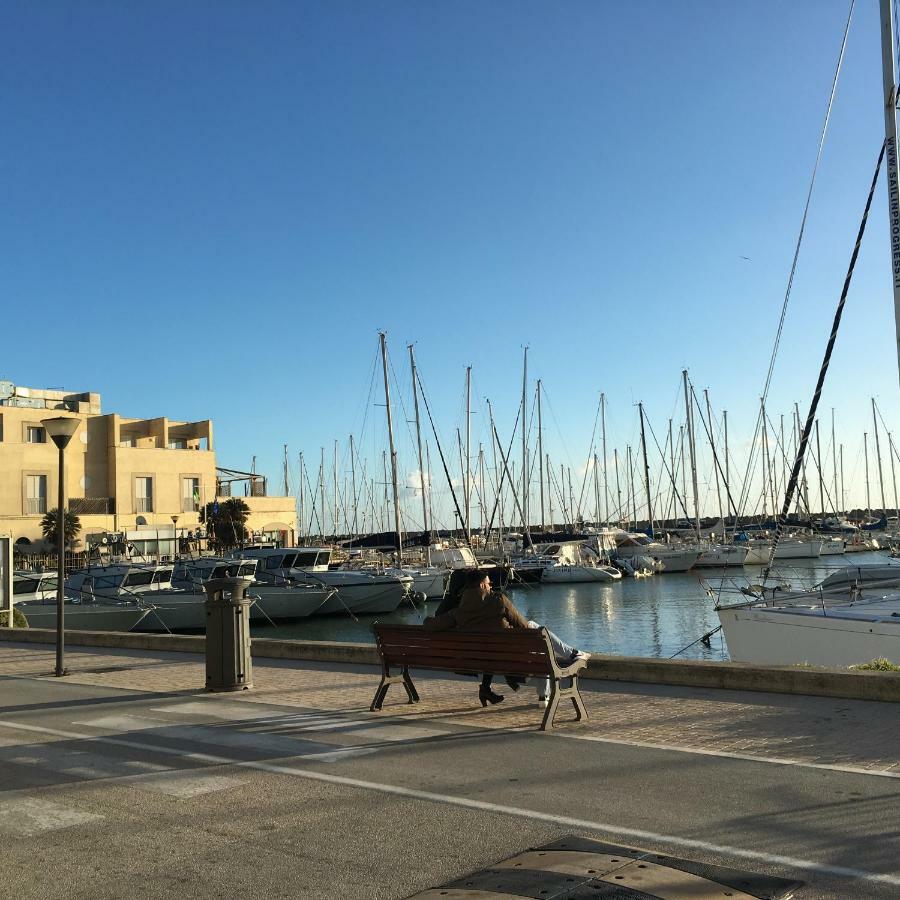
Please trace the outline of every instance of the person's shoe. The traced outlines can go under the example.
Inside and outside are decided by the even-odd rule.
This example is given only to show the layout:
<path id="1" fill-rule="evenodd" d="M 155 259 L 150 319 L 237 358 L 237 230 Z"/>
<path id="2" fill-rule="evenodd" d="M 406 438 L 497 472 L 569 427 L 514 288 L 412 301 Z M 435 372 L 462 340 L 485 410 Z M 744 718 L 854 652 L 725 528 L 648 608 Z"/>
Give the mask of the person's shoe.
<path id="1" fill-rule="evenodd" d="M 541 694 L 538 699 L 539 706 L 543 707 L 547 707 L 549 703 L 549 698 Z"/>
<path id="2" fill-rule="evenodd" d="M 571 661 L 570 665 L 580 661 L 586 662 L 590 660 L 591 654 L 587 652 L 576 650 L 573 655 Z"/>
<path id="3" fill-rule="evenodd" d="M 504 700 L 504 696 L 496 693 L 489 689 L 481 688 L 479 690 L 479 697 L 482 707 L 486 707 L 489 702 L 492 705 L 502 702 Z"/>
<path id="4" fill-rule="evenodd" d="M 525 683 L 523 679 L 517 678 L 513 676 L 505 676 L 505 680 L 507 684 L 514 692 L 519 690 L 520 686 Z"/>

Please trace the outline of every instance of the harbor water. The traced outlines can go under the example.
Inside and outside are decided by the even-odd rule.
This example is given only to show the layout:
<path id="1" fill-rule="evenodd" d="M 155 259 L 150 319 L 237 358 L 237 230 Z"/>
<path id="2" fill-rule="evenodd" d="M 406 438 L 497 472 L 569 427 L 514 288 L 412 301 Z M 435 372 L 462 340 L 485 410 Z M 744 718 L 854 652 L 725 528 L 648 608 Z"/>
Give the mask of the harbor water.
<path id="1" fill-rule="evenodd" d="M 716 660 L 729 659 L 721 630 L 711 637 L 708 646 L 698 640 L 719 625 L 715 609 L 717 596 L 723 605 L 741 601 L 740 588 L 761 580 L 761 567 L 747 567 L 743 569 L 715 570 L 627 579 L 612 583 L 525 585 L 506 589 L 522 614 L 549 627 L 566 641 L 584 650 L 613 654 L 665 658 L 673 657 Z M 405 605 L 390 615 L 360 617 L 355 621 L 348 616 L 313 617 L 290 625 L 254 628 L 253 634 L 260 637 L 328 641 L 373 642 L 371 627 L 374 621 L 419 624 L 438 605 L 433 602 L 413 608 Z M 866 552 L 809 559 L 778 561 L 768 583 L 778 580 L 798 589 L 813 586 L 836 569 L 846 566 L 882 564 L 889 560 L 885 553 Z"/>

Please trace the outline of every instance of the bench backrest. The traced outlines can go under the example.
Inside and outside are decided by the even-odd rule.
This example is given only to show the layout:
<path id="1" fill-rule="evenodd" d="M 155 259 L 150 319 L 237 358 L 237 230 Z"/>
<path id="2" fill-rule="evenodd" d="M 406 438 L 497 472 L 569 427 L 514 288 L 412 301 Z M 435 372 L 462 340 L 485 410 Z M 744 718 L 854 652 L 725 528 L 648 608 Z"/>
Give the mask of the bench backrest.
<path id="1" fill-rule="evenodd" d="M 489 673 L 545 676 L 554 674 L 555 661 L 544 629 L 489 631 L 432 631 L 420 626 L 374 624 L 374 629 L 378 648 L 386 665 L 470 673 Z"/>

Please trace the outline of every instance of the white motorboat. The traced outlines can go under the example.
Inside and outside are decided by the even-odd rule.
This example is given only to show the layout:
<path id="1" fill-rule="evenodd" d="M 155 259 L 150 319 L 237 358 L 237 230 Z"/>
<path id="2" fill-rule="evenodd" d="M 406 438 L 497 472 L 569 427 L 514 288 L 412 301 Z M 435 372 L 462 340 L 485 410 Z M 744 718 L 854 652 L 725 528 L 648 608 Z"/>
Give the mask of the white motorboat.
<path id="1" fill-rule="evenodd" d="M 126 597 L 134 598 L 148 592 L 170 588 L 173 569 L 171 564 L 163 565 L 139 562 L 128 562 L 88 567 L 74 571 L 66 578 L 65 585 L 66 593 L 72 597 L 86 600 L 102 598 L 120 600 Z"/>
<path id="2" fill-rule="evenodd" d="M 744 567 L 748 553 L 748 548 L 737 544 L 725 544 L 723 545 L 713 545 L 701 549 L 702 554 L 695 564 L 695 568 L 713 568 Z"/>
<path id="3" fill-rule="evenodd" d="M 845 551 L 845 542 L 842 538 L 832 537 L 825 537 L 822 542 L 822 546 L 820 554 L 821 556 L 844 555 Z"/>
<path id="4" fill-rule="evenodd" d="M 671 573 L 686 572 L 694 566 L 702 555 L 702 551 L 694 546 L 669 545 L 652 539 L 645 534 L 639 533 L 615 532 L 616 554 L 621 559 L 630 560 L 636 557 L 648 557 L 662 564 L 661 571 Z"/>
<path id="5" fill-rule="evenodd" d="M 376 614 L 394 612 L 406 597 L 413 584 L 412 576 L 328 569 L 332 551 L 328 548 L 295 547 L 291 548 L 253 548 L 237 552 L 240 558 L 258 560 L 257 579 L 275 584 L 303 584 L 336 589 L 336 593 L 327 599 L 317 610 L 317 614 L 325 614 L 350 612 L 354 614 Z"/>
<path id="6" fill-rule="evenodd" d="M 544 568 L 541 578 L 541 583 L 574 583 L 607 582 L 620 580 L 622 576 L 618 570 L 611 566 L 574 564 L 554 561 Z"/>
<path id="7" fill-rule="evenodd" d="M 50 598 L 55 600 L 57 591 L 57 578 L 55 572 L 33 572 L 21 570 L 13 570 L 13 603 L 17 604 L 35 600 L 39 601 Z"/>
<path id="8" fill-rule="evenodd" d="M 99 599 L 82 601 L 67 598 L 64 605 L 64 621 L 66 630 L 107 631 L 115 631 L 126 632 L 131 630 L 153 612 L 153 606 Z M 16 605 L 25 616 L 31 628 L 56 628 L 57 620 L 57 606 L 55 598 L 26 600 Z"/>

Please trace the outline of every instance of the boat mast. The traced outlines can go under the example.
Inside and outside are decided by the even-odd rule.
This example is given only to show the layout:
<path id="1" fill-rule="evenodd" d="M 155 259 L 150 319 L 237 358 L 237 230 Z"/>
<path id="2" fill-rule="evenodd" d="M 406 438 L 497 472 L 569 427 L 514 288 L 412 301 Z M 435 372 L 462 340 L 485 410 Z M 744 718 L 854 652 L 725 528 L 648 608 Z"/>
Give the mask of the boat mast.
<path id="1" fill-rule="evenodd" d="M 891 464 L 891 473 L 893 485 L 893 489 L 895 504 L 895 513 L 898 523 L 900 523 L 900 503 L 898 500 L 897 484 L 894 465 L 894 448 L 892 440 L 892 436 L 890 432 L 888 432 L 889 450 L 889 456 Z"/>
<path id="2" fill-rule="evenodd" d="M 723 410 L 724 449 L 725 463 L 724 479 L 727 491 L 730 484 L 729 455 L 728 436 L 728 417 L 727 410 Z M 738 524 L 735 520 L 735 526 Z"/>
<path id="3" fill-rule="evenodd" d="M 426 476 L 428 487 L 428 505 L 429 519 L 433 527 L 434 520 L 433 501 L 433 495 L 431 489 L 430 446 L 426 440 Z M 430 561 L 430 549 L 431 537 L 429 532 L 426 536 L 429 543 L 429 550 L 428 557 Z"/>
<path id="4" fill-rule="evenodd" d="M 496 500 L 498 511 L 498 550 L 502 551 L 504 524 L 503 483 L 500 470 L 498 466 L 497 451 L 495 442 L 491 439 L 493 464 L 497 495 Z M 489 419 L 492 436 L 494 431 L 494 421 L 490 399 L 486 399 L 486 403 L 489 415 Z"/>
<path id="5" fill-rule="evenodd" d="M 609 525 L 609 513 L 608 490 L 607 467 L 607 447 L 606 436 L 605 413 L 605 394 L 601 391 L 600 400 L 603 467 L 604 501 L 604 520 L 608 529 Z"/>
<path id="6" fill-rule="evenodd" d="M 867 504 L 867 515 L 868 519 L 871 519 L 870 486 L 867 442 L 867 433 L 864 432 L 864 447 L 865 469 L 866 502 Z"/>
<path id="7" fill-rule="evenodd" d="M 568 481 L 568 486 L 570 510 L 572 529 L 574 532 L 577 519 L 580 515 L 580 508 L 576 510 L 572 485 L 571 471 L 571 467 L 567 467 Z"/>
<path id="8" fill-rule="evenodd" d="M 824 491 L 824 484 L 822 468 L 822 461 L 820 439 L 819 422 L 818 418 L 815 419 L 816 441 L 816 446 L 819 480 L 820 506 L 822 518 L 825 514 Z"/>
<path id="9" fill-rule="evenodd" d="M 840 447 L 840 485 L 841 489 L 840 502 L 839 515 L 843 513 L 845 498 L 844 465 L 843 467 L 843 445 L 841 442 Z"/>
<path id="10" fill-rule="evenodd" d="M 289 496 L 288 473 L 288 445 L 284 444 L 283 472 L 284 488 L 284 496 Z"/>
<path id="11" fill-rule="evenodd" d="M 700 540 L 700 517 L 698 495 L 698 487 L 692 410 L 688 385 L 688 372 L 686 368 L 682 373 L 684 389 L 687 434 L 688 438 L 690 461 L 695 518 L 695 524 L 698 540 Z"/>
<path id="12" fill-rule="evenodd" d="M 617 448 L 614 448 L 614 467 L 616 487 L 617 497 L 617 519 L 621 525 L 622 513 L 622 502 L 620 485 Z"/>
<path id="13" fill-rule="evenodd" d="M 299 543 L 303 545 L 305 521 L 305 504 L 304 465 L 303 452 L 299 451 L 299 477 L 300 481 L 299 504 Z"/>
<path id="14" fill-rule="evenodd" d="M 541 389 L 542 381 L 538 378 L 536 388 L 538 431 L 537 437 L 538 441 L 539 477 L 540 485 L 540 502 L 541 528 L 542 532 L 546 533 L 545 509 L 544 498 L 544 459 L 542 433 Z"/>
<path id="15" fill-rule="evenodd" d="M 353 524 L 352 526 L 353 532 L 352 536 L 355 541 L 358 537 L 358 513 L 357 490 L 355 466 L 355 460 L 354 441 L 352 432 L 349 437 L 350 445 L 351 469 L 351 486 L 353 497 L 352 503 L 353 519 Z"/>
<path id="16" fill-rule="evenodd" d="M 630 445 L 627 445 L 628 494 L 629 510 L 628 518 L 630 529 L 633 521 L 635 529 L 637 523 L 636 500 L 634 490 L 634 483 L 633 460 L 632 449 Z"/>
<path id="17" fill-rule="evenodd" d="M 639 412 L 642 450 L 645 484 L 647 499 L 649 536 L 652 538 L 654 533 L 650 477 L 646 445 L 644 422 L 644 416 L 642 402 L 639 402 L 638 406 Z"/>
<path id="18" fill-rule="evenodd" d="M 763 522 L 767 517 L 767 495 L 771 488 L 771 479 L 767 427 L 765 412 L 764 400 L 761 396 L 760 400 L 762 427 L 762 459 L 763 473 L 762 496 L 763 512 L 762 511 Z M 774 492 L 773 494 L 773 515 L 778 512 L 774 505 Z"/>
<path id="19" fill-rule="evenodd" d="M 410 361 L 412 385 L 414 400 L 414 408 L 416 431 L 417 449 L 423 516 L 423 537 L 426 548 L 426 565 L 431 566 L 431 546 L 428 511 L 428 500 L 426 494 L 426 482 L 423 464 L 423 457 L 418 396 L 417 375 L 414 355 L 413 344 L 409 344 L 408 349 Z"/>
<path id="20" fill-rule="evenodd" d="M 397 456 L 394 441 L 392 422 L 385 336 L 385 332 L 379 332 L 383 369 L 384 386 L 388 433 L 391 462 L 391 479 L 393 494 L 394 522 L 396 537 L 397 563 L 398 567 L 402 567 L 402 539 L 400 521 L 400 513 L 397 470 Z"/>
<path id="21" fill-rule="evenodd" d="M 465 513 L 465 525 L 468 544 L 471 548 L 471 529 L 470 525 L 471 507 L 471 486 L 472 482 L 471 467 L 471 366 L 466 366 L 466 405 L 465 448 L 465 489 L 464 493 Z"/>
<path id="22" fill-rule="evenodd" d="M 677 502 L 676 498 L 677 492 L 676 472 L 675 463 L 675 454 L 672 419 L 668 419 L 668 435 L 672 489 L 672 503 L 671 507 L 673 514 L 673 518 L 677 523 Z"/>
<path id="23" fill-rule="evenodd" d="M 527 361 L 528 345 L 524 349 L 522 394 L 522 483 L 523 487 L 521 508 L 523 517 L 523 532 L 528 532 L 528 498 L 529 490 L 528 479 L 527 416 Z"/>
<path id="24" fill-rule="evenodd" d="M 325 447 L 318 448 L 322 451 L 322 457 L 319 463 L 319 487 L 320 505 L 322 509 L 322 517 L 318 527 L 322 529 L 322 543 L 325 544 Z"/>
<path id="25" fill-rule="evenodd" d="M 380 506 L 379 520 L 380 530 L 387 531 L 386 522 L 388 501 L 387 492 L 388 479 L 387 476 L 387 453 L 384 449 L 382 452 L 382 473 L 383 477 L 382 484 L 382 496 Z"/>
<path id="26" fill-rule="evenodd" d="M 486 540 L 485 530 L 486 528 L 486 500 L 485 487 L 484 464 L 484 456 L 483 445 L 479 441 L 478 467 L 480 511 L 480 520 L 482 535 L 482 539 Z"/>
<path id="27" fill-rule="evenodd" d="M 546 468 L 548 476 L 547 496 L 548 498 L 548 508 L 551 530 L 554 529 L 553 501 L 553 494 L 551 481 L 552 479 L 552 472 L 549 454 L 546 454 Z"/>
<path id="28" fill-rule="evenodd" d="M 832 444 L 833 466 L 834 496 L 835 512 L 837 515 L 839 505 L 838 498 L 838 485 L 837 462 L 837 447 L 835 437 L 835 425 L 834 406 L 831 410 L 832 428 Z"/>
<path id="29" fill-rule="evenodd" d="M 707 420 L 709 424 L 709 436 L 711 449 L 713 457 L 713 463 L 719 511 L 724 530 L 724 513 L 722 503 L 719 468 L 716 464 L 716 450 L 714 440 L 714 433 L 708 389 L 704 389 L 704 394 L 707 411 Z M 723 533 L 723 540 L 725 536 Z"/>
<path id="30" fill-rule="evenodd" d="M 593 475 L 595 502 L 595 526 L 599 526 L 602 520 L 600 513 L 599 473 L 599 462 L 596 452 L 593 455 Z"/>
<path id="31" fill-rule="evenodd" d="M 884 97 L 886 166 L 888 189 L 889 223 L 891 246 L 891 264 L 898 360 L 900 360 L 900 188 L 898 182 L 897 135 L 896 107 L 897 103 L 897 82 L 895 66 L 895 43 L 893 9 L 893 0 L 880 0 Z"/>
<path id="32" fill-rule="evenodd" d="M 876 447 L 876 456 L 878 467 L 879 482 L 882 514 L 886 515 L 886 506 L 884 490 L 884 485 L 882 463 L 880 452 L 880 442 L 874 397 L 871 399 L 872 405 L 872 410 Z"/>
<path id="33" fill-rule="evenodd" d="M 336 541 L 339 530 L 340 517 L 339 512 L 338 473 L 338 440 L 334 439 L 333 466 L 333 532 L 334 538 Z"/>

